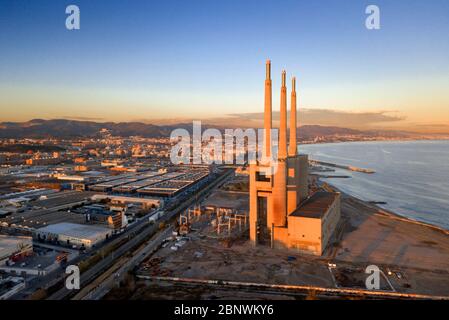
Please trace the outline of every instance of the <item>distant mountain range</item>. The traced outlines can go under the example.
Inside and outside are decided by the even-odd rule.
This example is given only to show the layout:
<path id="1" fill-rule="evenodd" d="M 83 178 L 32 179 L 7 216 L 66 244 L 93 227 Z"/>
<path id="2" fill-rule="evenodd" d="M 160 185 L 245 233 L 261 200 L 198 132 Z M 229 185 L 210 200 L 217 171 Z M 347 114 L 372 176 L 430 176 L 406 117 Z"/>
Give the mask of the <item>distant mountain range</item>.
<path id="1" fill-rule="evenodd" d="M 6 122 L 0 123 L 0 138 L 43 138 L 48 137 L 63 138 L 86 137 L 94 137 L 99 135 L 101 129 L 108 129 L 112 135 L 119 136 L 133 136 L 156 137 L 169 135 L 173 128 L 169 126 L 159 126 L 137 122 L 116 123 L 110 122 L 102 123 L 90 121 L 67 120 L 63 119 L 47 120 L 36 119 L 26 122 Z"/>
<path id="2" fill-rule="evenodd" d="M 169 137 L 171 132 L 177 128 L 183 128 L 191 132 L 192 128 L 192 123 L 184 123 L 168 125 L 155 125 L 138 122 L 123 122 L 119 123 L 70 120 L 60 119 L 49 120 L 36 119 L 26 122 L 6 122 L 0 123 L 0 138 L 51 138 L 49 137 L 59 138 L 95 137 L 100 135 L 100 130 L 107 129 L 114 136 L 120 136 L 124 137 L 135 136 L 140 136 L 149 138 L 160 137 Z M 310 125 L 306 125 L 299 128 L 301 140 L 311 140 L 317 137 L 338 136 L 351 136 L 370 137 L 378 136 L 395 137 L 409 137 L 411 133 L 404 132 L 388 131 L 384 132 L 378 131 L 363 131 L 346 128 L 330 126 Z M 204 130 L 210 126 L 202 125 Z"/>

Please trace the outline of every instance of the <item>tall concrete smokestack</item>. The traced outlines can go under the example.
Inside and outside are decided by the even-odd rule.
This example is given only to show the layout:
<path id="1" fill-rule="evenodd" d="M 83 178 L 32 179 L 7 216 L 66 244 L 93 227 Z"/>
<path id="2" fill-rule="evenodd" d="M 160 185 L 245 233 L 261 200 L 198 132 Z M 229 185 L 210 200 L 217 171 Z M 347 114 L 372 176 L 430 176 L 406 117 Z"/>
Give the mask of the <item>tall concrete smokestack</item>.
<path id="1" fill-rule="evenodd" d="M 275 174 L 272 195 L 273 200 L 272 203 L 273 223 L 276 228 L 280 226 L 285 227 L 287 223 L 287 136 L 287 118 L 286 85 L 286 73 L 284 70 L 282 73 L 281 101 L 279 139 L 279 147 L 278 154 L 277 169 Z"/>
<path id="2" fill-rule="evenodd" d="M 271 69 L 271 61 L 267 59 L 266 64 L 266 69 L 265 92 L 265 97 L 264 120 L 264 136 L 263 155 L 267 157 L 271 157 L 271 139 L 272 117 L 272 92 Z"/>
<path id="3" fill-rule="evenodd" d="M 291 103 L 290 120 L 290 129 L 289 148 L 288 155 L 292 157 L 296 156 L 297 154 L 297 119 L 296 90 L 295 85 L 296 87 L 296 79 L 294 76 L 292 79 Z"/>
<path id="4" fill-rule="evenodd" d="M 279 150 L 278 155 L 279 159 L 285 159 L 287 156 L 287 102 L 286 91 L 287 93 L 286 84 L 286 74 L 285 69 L 282 73 L 282 85 L 281 89 L 280 112 L 280 117 L 279 146 Z"/>

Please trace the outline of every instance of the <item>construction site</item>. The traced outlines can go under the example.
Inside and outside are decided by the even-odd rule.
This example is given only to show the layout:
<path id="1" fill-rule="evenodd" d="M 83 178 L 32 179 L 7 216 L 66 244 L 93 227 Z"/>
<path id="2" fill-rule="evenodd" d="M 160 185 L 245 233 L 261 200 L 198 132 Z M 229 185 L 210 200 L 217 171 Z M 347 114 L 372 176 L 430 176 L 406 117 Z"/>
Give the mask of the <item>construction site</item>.
<path id="1" fill-rule="evenodd" d="M 325 264 L 317 269 L 315 260 L 309 256 L 292 255 L 286 250 L 273 252 L 269 247 L 261 246 L 255 247 L 249 240 L 249 214 L 248 191 L 248 177 L 235 176 L 233 180 L 222 186 L 211 194 L 201 203 L 186 210 L 179 218 L 176 223 L 177 229 L 172 235 L 164 240 L 160 248 L 143 262 L 136 271 L 136 280 L 146 284 L 132 295 L 136 298 L 143 295 L 149 298 L 169 298 L 158 294 L 173 294 L 178 298 L 189 298 L 193 291 L 187 290 L 183 296 L 172 285 L 169 293 L 164 290 L 148 290 L 147 285 L 152 285 L 144 277 L 173 277 L 208 280 L 208 279 L 264 283 L 286 283 L 302 285 L 306 283 L 321 286 L 332 286 L 332 280 Z M 206 291 L 199 290 L 201 296 L 196 298 L 209 299 L 218 293 L 202 288 Z M 118 292 L 113 290 L 110 294 L 111 297 Z M 230 292 L 223 292 L 224 296 L 228 296 Z"/>

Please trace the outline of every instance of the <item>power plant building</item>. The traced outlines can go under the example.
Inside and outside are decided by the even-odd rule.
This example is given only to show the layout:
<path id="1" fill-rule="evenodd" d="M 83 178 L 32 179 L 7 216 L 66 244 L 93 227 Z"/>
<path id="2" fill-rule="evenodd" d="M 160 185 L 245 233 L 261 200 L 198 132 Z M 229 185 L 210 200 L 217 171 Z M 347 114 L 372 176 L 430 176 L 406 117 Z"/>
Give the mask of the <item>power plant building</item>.
<path id="1" fill-rule="evenodd" d="M 271 134 L 272 124 L 272 95 L 271 62 L 267 61 L 266 68 L 264 125 L 263 158 L 255 163 L 250 164 L 250 240 L 256 245 L 269 245 L 273 248 L 286 248 L 321 255 L 324 251 L 340 219 L 340 193 L 320 192 L 309 196 L 308 179 L 308 156 L 297 153 L 297 136 L 296 79 L 292 78 L 289 146 L 287 146 L 287 101 L 286 72 L 282 72 L 282 80 L 280 104 L 280 123 L 277 156 L 273 155 Z"/>

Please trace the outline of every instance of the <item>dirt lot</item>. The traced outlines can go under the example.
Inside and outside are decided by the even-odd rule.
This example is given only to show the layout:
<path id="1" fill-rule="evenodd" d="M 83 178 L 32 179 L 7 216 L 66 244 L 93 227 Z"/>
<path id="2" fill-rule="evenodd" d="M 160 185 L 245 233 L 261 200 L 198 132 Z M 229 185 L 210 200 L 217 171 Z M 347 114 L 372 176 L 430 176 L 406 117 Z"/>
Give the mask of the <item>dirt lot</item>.
<path id="1" fill-rule="evenodd" d="M 429 226 L 404 219 L 384 210 L 344 194 L 342 200 L 342 216 L 343 228 L 338 241 L 327 252 L 326 256 L 337 263 L 348 263 L 354 265 L 362 265 L 375 264 L 382 268 L 387 275 L 387 269 L 393 270 L 388 277 L 393 285 L 398 291 L 411 292 L 418 292 L 428 294 L 449 295 L 449 237 L 448 232 Z"/>
<path id="2" fill-rule="evenodd" d="M 332 278 L 325 263 L 317 262 L 316 258 L 282 251 L 273 251 L 267 247 L 254 247 L 247 241 L 235 243 L 228 249 L 216 239 L 205 238 L 192 240 L 176 252 L 172 251 L 169 246 L 159 251 L 156 255 L 164 259 L 159 268 L 170 270 L 170 274 L 177 277 L 237 281 L 307 285 L 313 285 L 327 287 L 333 287 Z"/>

